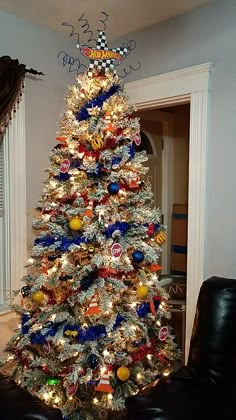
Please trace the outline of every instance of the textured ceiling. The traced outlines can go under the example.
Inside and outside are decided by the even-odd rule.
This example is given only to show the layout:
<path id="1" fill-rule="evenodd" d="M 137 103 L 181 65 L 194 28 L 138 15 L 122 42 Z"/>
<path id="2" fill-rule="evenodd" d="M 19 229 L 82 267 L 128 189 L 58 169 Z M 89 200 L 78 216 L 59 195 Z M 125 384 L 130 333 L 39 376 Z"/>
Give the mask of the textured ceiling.
<path id="1" fill-rule="evenodd" d="M 82 41 L 83 39 L 83 30 L 90 30 L 103 29 L 103 25 L 99 20 L 105 17 L 102 12 L 109 14 L 106 32 L 110 40 L 113 40 L 157 23 L 188 11 L 209 2 L 209 0 L 118 0 L 52 0 L 0 0 L 0 8 L 13 14 L 20 16 L 33 23 L 41 25 L 55 31 L 60 31 L 67 34 L 69 29 L 62 25 L 63 21 L 74 25 L 75 31 L 80 33 Z M 82 14 L 89 21 L 86 27 L 86 21 L 82 20 L 78 21 Z"/>

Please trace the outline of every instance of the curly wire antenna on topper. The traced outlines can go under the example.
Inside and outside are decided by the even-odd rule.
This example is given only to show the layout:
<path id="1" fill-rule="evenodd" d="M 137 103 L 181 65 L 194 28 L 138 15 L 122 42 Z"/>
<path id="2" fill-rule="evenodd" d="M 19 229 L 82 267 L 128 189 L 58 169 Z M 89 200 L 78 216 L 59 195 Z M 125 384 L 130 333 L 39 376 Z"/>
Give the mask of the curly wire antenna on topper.
<path id="1" fill-rule="evenodd" d="M 81 28 L 83 29 L 83 33 L 85 34 L 89 34 L 90 35 L 88 40 L 87 41 L 87 42 L 91 42 L 92 41 L 96 42 L 96 40 L 97 39 L 93 38 L 93 33 L 90 29 L 90 26 L 87 19 L 85 18 L 84 17 L 85 13 L 84 13 L 79 17 L 78 22 L 81 23 Z"/>
<path id="2" fill-rule="evenodd" d="M 127 75 L 131 74 L 132 71 L 137 71 L 141 68 L 141 64 L 137 59 L 137 64 L 138 64 L 136 68 L 130 65 L 129 64 L 128 71 L 125 67 L 123 70 L 124 74 L 123 75 L 119 74 L 117 75 L 121 78 L 125 78 Z"/>
<path id="3" fill-rule="evenodd" d="M 106 13 L 102 11 L 101 13 L 104 15 L 104 19 L 100 19 L 99 21 L 103 24 L 103 26 L 102 30 L 105 31 L 106 29 L 106 23 L 105 23 L 108 19 L 109 15 Z M 99 28 L 98 31 L 100 31 Z"/>
<path id="4" fill-rule="evenodd" d="M 64 51 L 60 51 L 57 56 L 58 58 L 62 58 L 62 62 L 63 66 L 64 67 L 68 65 L 69 67 L 69 73 L 73 73 L 74 72 L 78 75 L 83 73 L 88 70 L 88 67 L 81 63 L 80 59 L 79 58 L 75 58 Z"/>
<path id="5" fill-rule="evenodd" d="M 66 22 L 64 22 L 63 21 L 62 26 L 70 27 L 71 28 L 71 32 L 70 32 L 69 36 L 77 36 L 77 43 L 78 43 L 80 38 L 79 33 L 78 33 L 74 31 L 74 27 L 73 25 Z"/>

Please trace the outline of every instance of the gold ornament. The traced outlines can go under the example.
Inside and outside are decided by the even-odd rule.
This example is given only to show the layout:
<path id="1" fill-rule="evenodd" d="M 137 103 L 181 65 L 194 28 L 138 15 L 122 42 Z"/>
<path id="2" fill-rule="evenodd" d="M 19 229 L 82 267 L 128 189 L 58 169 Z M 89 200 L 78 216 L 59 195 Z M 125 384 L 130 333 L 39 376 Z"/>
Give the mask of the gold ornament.
<path id="1" fill-rule="evenodd" d="M 82 226 L 82 222 L 81 221 L 78 217 L 75 217 L 71 219 L 69 223 L 69 225 L 70 229 L 74 231 L 78 231 L 80 230 Z"/>
<path id="2" fill-rule="evenodd" d="M 80 183 L 85 183 L 87 180 L 87 175 L 85 171 L 80 171 L 74 178 L 75 182 Z"/>
<path id="3" fill-rule="evenodd" d="M 66 336 L 75 338 L 78 334 L 78 331 L 74 330 L 66 330 L 64 333 Z"/>
<path id="4" fill-rule="evenodd" d="M 56 299 L 57 304 L 61 304 L 65 302 L 68 296 L 68 289 L 65 287 L 58 287 L 53 289 L 53 292 Z"/>
<path id="5" fill-rule="evenodd" d="M 166 234 L 163 232 L 159 232 L 156 236 L 155 241 L 160 245 L 164 244 L 166 241 Z"/>
<path id="6" fill-rule="evenodd" d="M 142 286 L 138 286 L 137 291 L 137 296 L 141 299 L 145 299 L 147 297 L 148 293 L 148 287 L 146 286 L 140 285 Z"/>
<path id="7" fill-rule="evenodd" d="M 34 292 L 32 296 L 32 300 L 37 303 L 41 303 L 44 299 L 45 295 L 44 294 L 41 290 Z"/>
<path id="8" fill-rule="evenodd" d="M 98 136 L 91 141 L 91 146 L 93 149 L 94 150 L 98 150 L 102 148 L 104 144 L 104 142 L 102 138 L 103 137 Z"/>
<path id="9" fill-rule="evenodd" d="M 127 381 L 129 379 L 130 375 L 130 370 L 125 366 L 120 366 L 122 367 L 118 368 L 117 373 L 117 377 L 122 381 Z"/>

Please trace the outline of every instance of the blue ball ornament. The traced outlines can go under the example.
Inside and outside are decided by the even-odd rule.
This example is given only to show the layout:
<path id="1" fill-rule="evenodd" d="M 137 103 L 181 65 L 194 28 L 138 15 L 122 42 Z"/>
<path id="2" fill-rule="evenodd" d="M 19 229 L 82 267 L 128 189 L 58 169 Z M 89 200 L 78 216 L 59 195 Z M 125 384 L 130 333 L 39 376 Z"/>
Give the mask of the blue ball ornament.
<path id="1" fill-rule="evenodd" d="M 21 288 L 21 293 L 23 297 L 26 297 L 30 295 L 31 291 L 31 287 L 28 285 L 24 286 Z"/>
<path id="2" fill-rule="evenodd" d="M 111 182 L 108 186 L 107 188 L 108 192 L 112 195 L 114 195 L 118 194 L 120 188 L 119 184 L 115 182 Z"/>
<path id="3" fill-rule="evenodd" d="M 93 283 L 94 279 L 93 278 L 89 276 L 86 276 L 82 279 L 81 279 L 80 283 L 81 289 L 87 291 L 89 288 Z"/>
<path id="4" fill-rule="evenodd" d="M 91 369 L 95 369 L 99 364 L 99 360 L 96 354 L 92 354 L 87 358 L 87 362 L 89 366 Z"/>
<path id="5" fill-rule="evenodd" d="M 133 252 L 132 255 L 133 262 L 137 263 L 141 263 L 144 259 L 144 255 L 143 252 L 142 252 L 138 250 L 137 250 Z"/>

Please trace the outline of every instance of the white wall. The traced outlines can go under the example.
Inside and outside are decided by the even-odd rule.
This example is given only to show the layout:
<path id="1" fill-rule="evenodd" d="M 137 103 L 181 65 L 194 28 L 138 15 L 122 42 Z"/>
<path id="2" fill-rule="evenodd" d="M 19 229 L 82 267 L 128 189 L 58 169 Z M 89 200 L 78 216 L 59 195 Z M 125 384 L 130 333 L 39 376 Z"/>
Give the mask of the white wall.
<path id="1" fill-rule="evenodd" d="M 206 231 L 205 246 L 205 278 L 214 275 L 236 278 L 236 225 L 235 221 L 236 207 L 236 107 L 236 0 L 220 1 L 213 2 L 190 13 L 173 19 L 129 36 L 137 41 L 137 47 L 129 59 L 131 63 L 138 59 L 142 62 L 142 68 L 137 72 L 132 72 L 127 81 L 136 80 L 211 61 L 215 63 L 215 69 L 212 78 L 212 93 L 210 109 L 210 122 L 207 161 L 207 173 L 206 177 L 207 187 Z"/>
<path id="2" fill-rule="evenodd" d="M 73 84 L 75 80 L 75 73 L 69 74 L 67 69 L 63 67 L 57 57 L 58 52 L 62 50 L 78 55 L 78 51 L 74 45 L 73 39 L 65 35 L 50 31 L 42 27 L 30 23 L 22 19 L 7 13 L 0 11 L 0 37 L 1 41 L 0 50 L 0 56 L 4 55 L 8 55 L 31 68 L 41 71 L 46 75 L 35 80 L 31 78 L 27 78 L 25 91 L 26 97 L 26 136 L 27 158 L 27 203 L 28 225 L 28 249 L 30 249 L 33 238 L 31 228 L 32 216 L 33 210 L 37 201 L 41 196 L 41 192 L 42 188 L 41 183 L 45 178 L 44 170 L 48 165 L 48 154 L 52 148 L 56 143 L 55 137 L 60 114 L 64 107 L 63 97 L 67 89 L 68 84 Z"/>

